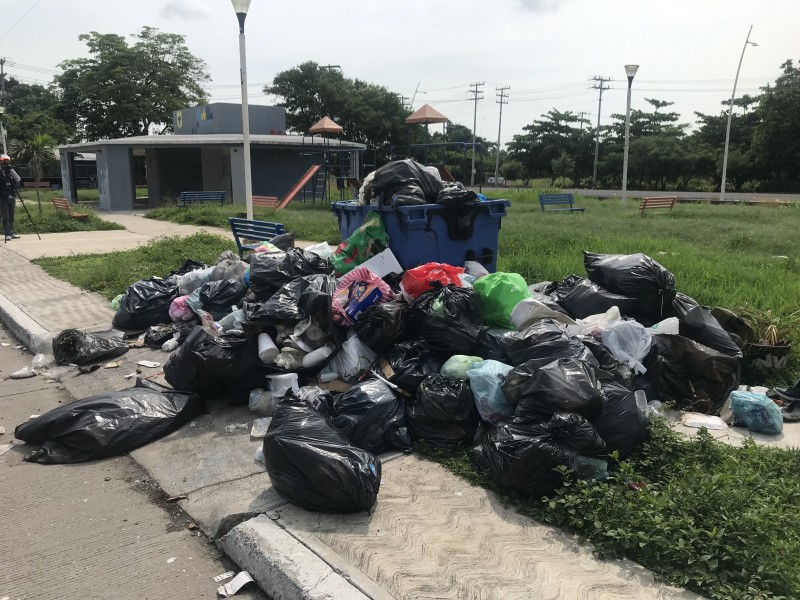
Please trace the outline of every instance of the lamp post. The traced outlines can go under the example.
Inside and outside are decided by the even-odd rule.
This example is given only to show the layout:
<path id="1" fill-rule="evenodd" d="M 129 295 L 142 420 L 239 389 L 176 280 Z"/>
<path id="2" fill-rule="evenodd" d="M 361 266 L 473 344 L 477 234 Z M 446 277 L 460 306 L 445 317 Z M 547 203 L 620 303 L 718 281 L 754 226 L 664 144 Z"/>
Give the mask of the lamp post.
<path id="1" fill-rule="evenodd" d="M 758 46 L 757 44 L 749 41 L 749 37 L 752 30 L 752 25 L 751 25 L 741 54 L 737 69 L 731 98 L 729 104 L 723 161 L 720 196 L 720 202 L 724 202 L 725 195 L 727 168 L 730 135 L 732 116 L 733 103 L 735 96 L 738 79 L 745 51 L 748 45 Z"/>
<path id="2" fill-rule="evenodd" d="M 242 133 L 244 168 L 246 213 L 248 219 L 253 219 L 252 191 L 252 182 L 250 148 L 249 113 L 247 90 L 246 55 L 244 25 L 251 0 L 231 0 L 238 19 L 239 27 L 240 71 L 242 106 Z"/>
<path id="3" fill-rule="evenodd" d="M 631 92 L 632 82 L 637 71 L 640 65 L 626 65 L 625 69 L 628 82 L 626 116 L 625 122 L 624 145 L 623 175 L 622 182 L 622 194 L 621 199 L 624 207 L 626 201 L 629 143 L 630 116 L 631 102 Z"/>

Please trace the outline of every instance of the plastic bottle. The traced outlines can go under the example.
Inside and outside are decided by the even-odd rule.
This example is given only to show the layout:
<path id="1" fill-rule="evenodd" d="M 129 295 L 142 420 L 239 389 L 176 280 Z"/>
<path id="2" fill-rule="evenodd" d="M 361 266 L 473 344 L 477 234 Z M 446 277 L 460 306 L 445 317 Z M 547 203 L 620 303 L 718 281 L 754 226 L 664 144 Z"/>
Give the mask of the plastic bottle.
<path id="1" fill-rule="evenodd" d="M 165 352 L 171 352 L 178 348 L 179 343 L 176 339 L 170 339 L 163 343 L 161 349 Z"/>

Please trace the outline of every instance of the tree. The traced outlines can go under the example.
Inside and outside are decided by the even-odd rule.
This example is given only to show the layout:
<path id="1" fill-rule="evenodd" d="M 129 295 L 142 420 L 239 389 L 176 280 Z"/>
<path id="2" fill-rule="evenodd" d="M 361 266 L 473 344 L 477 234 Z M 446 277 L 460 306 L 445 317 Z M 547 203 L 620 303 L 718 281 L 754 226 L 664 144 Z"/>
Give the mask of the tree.
<path id="1" fill-rule="evenodd" d="M 56 114 L 76 129 L 79 138 L 88 140 L 148 134 L 154 129 L 161 133 L 171 131 L 173 110 L 205 102 L 207 95 L 202 85 L 210 79 L 205 63 L 191 53 L 185 44 L 184 36 L 162 32 L 150 27 L 143 27 L 140 33 L 133 35 L 137 42 L 130 46 L 121 35 L 92 32 L 78 37 L 88 45 L 89 57 L 70 60 L 61 63 L 62 73 L 54 78 L 61 97 Z"/>
<path id="2" fill-rule="evenodd" d="M 33 172 L 35 181 L 37 201 L 40 216 L 42 212 L 39 185 L 41 180 L 44 167 L 49 164 L 55 162 L 55 154 L 57 147 L 57 142 L 50 136 L 46 134 L 41 134 L 33 137 L 19 145 L 16 151 L 20 160 L 27 163 Z"/>
<path id="3" fill-rule="evenodd" d="M 10 145 L 14 146 L 27 141 L 38 135 L 47 134 L 54 138 L 57 142 L 62 143 L 73 141 L 74 132 L 69 125 L 54 116 L 54 111 L 59 101 L 58 97 L 52 90 L 37 84 L 31 85 L 20 83 L 12 77 L 6 83 L 6 101 L 7 111 L 4 120 L 9 136 Z"/>

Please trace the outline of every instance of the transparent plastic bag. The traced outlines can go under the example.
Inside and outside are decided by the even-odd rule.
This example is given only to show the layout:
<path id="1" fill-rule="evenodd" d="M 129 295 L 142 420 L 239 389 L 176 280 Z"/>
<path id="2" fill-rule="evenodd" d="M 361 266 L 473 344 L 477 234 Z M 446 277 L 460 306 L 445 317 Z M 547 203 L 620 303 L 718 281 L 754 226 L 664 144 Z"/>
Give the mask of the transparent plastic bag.
<path id="1" fill-rule="evenodd" d="M 602 342 L 611 352 L 615 358 L 632 369 L 637 374 L 644 374 L 647 370 L 641 361 L 648 355 L 652 341 L 651 333 L 640 323 L 633 321 L 619 321 L 606 326 L 602 332 Z"/>
<path id="2" fill-rule="evenodd" d="M 514 406 L 507 399 L 502 389 L 505 377 L 514 367 L 494 360 L 487 360 L 476 364 L 467 373 L 478 410 L 482 419 L 491 423 L 497 423 L 511 418 L 514 413 Z"/>

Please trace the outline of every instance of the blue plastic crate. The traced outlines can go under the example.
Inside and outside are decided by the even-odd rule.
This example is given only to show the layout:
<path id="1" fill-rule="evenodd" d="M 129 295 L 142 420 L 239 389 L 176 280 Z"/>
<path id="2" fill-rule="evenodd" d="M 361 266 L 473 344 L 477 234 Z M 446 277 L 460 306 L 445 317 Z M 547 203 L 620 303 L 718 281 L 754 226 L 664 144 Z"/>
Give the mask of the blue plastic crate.
<path id="1" fill-rule="evenodd" d="M 479 210 L 475 215 L 464 220 L 460 225 L 448 222 L 444 206 L 437 204 L 393 207 L 389 206 L 364 206 L 347 202 L 336 202 L 331 207 L 338 219 L 340 233 L 344 241 L 362 224 L 369 211 L 376 211 L 381 214 L 389 237 L 389 246 L 403 268 L 407 269 L 430 262 L 438 262 L 461 266 L 468 260 L 478 261 L 490 272 L 496 271 L 498 237 L 502 219 L 506 214 L 506 208 L 511 205 L 509 200 L 490 200 L 478 204 Z"/>

